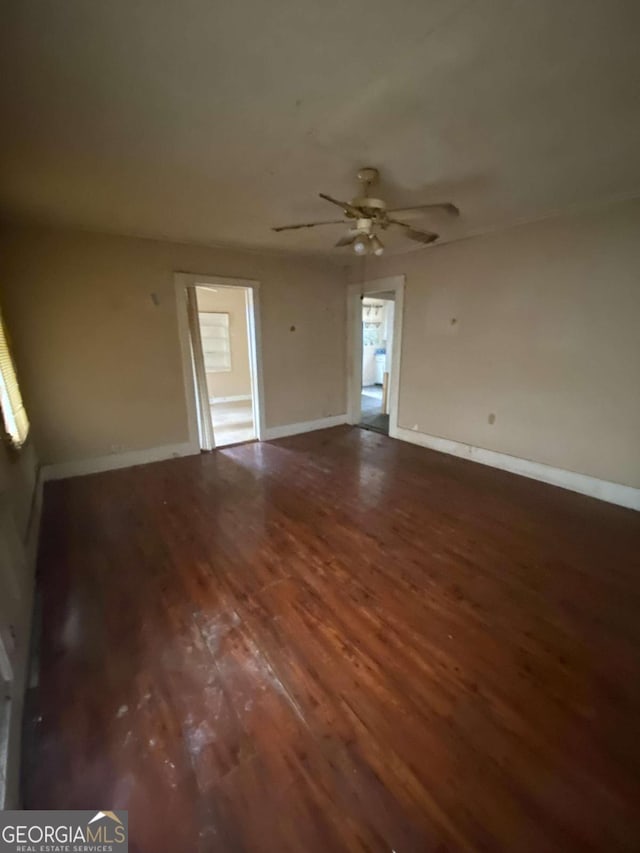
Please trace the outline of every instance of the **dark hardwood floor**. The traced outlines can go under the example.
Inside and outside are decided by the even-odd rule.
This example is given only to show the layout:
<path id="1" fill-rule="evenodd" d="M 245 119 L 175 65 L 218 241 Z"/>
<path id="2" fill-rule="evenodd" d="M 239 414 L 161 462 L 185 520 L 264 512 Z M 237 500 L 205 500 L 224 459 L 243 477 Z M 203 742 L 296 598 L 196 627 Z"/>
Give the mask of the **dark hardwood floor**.
<path id="1" fill-rule="evenodd" d="M 132 851 L 148 853 L 199 851 L 532 851 L 640 851 L 640 514 L 353 428 L 343 427 L 264 444 L 249 444 L 204 455 L 47 484 L 39 569 L 44 608 L 40 684 L 27 751 L 25 802 L 27 808 L 128 808 Z"/>

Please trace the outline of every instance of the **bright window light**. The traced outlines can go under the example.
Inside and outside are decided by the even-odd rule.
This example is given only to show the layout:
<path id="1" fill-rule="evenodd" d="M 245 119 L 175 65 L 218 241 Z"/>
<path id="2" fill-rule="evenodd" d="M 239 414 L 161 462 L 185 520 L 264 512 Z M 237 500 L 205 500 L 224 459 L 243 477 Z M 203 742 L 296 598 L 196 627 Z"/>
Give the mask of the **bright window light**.
<path id="1" fill-rule="evenodd" d="M 27 438 L 29 431 L 29 421 L 23 403 L 12 358 L 10 354 L 3 321 L 0 316 L 0 399 L 5 429 L 13 446 L 19 448 L 23 445 Z"/>

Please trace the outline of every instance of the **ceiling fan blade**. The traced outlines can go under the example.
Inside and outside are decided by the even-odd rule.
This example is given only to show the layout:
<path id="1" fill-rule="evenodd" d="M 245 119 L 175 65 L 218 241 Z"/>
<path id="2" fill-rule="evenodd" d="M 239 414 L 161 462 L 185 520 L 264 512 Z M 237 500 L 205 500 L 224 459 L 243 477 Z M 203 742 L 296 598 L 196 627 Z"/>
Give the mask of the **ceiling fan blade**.
<path id="1" fill-rule="evenodd" d="M 417 242 L 427 245 L 437 240 L 439 236 L 438 234 L 431 232 L 423 232 L 412 229 L 408 229 L 405 233 L 408 238 Z"/>
<path id="2" fill-rule="evenodd" d="M 293 230 L 307 228 L 311 228 L 319 226 L 339 224 L 344 224 L 344 219 L 339 220 L 327 221 L 320 222 L 306 223 L 275 227 L 270 230 L 277 232 L 288 230 Z"/>
<path id="3" fill-rule="evenodd" d="M 351 245 L 355 240 L 358 232 L 352 234 L 348 233 L 339 239 L 334 245 L 336 247 L 343 247 Z"/>
<path id="4" fill-rule="evenodd" d="M 364 214 L 363 211 L 348 202 L 341 201 L 323 193 L 319 193 L 319 197 L 342 208 L 346 215 L 356 218 L 362 218 Z"/>
<path id="5" fill-rule="evenodd" d="M 405 234 L 408 238 L 426 245 L 432 243 L 438 239 L 439 235 L 433 232 L 421 231 L 414 229 L 406 223 L 394 219 L 390 219 L 387 221 L 391 224 L 399 226 L 405 229 Z"/>
<path id="6" fill-rule="evenodd" d="M 391 214 L 402 216 L 411 212 L 415 212 L 422 211 L 427 212 L 433 210 L 441 210 L 453 216 L 460 216 L 460 209 L 455 205 L 451 203 L 433 203 L 390 210 L 388 212 Z"/>

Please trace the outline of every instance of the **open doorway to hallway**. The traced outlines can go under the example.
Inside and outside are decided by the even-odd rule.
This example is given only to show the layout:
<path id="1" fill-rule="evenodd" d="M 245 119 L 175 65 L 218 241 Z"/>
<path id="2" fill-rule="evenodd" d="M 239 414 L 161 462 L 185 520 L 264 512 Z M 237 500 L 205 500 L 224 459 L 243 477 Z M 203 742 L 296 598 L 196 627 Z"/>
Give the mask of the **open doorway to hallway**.
<path id="1" fill-rule="evenodd" d="M 395 439 L 398 435 L 398 418 L 402 341 L 402 326 L 405 280 L 403 274 L 350 284 L 347 291 L 347 419 L 348 423 L 368 429 L 378 430 Z M 377 369 L 383 368 L 381 380 L 376 381 L 375 364 L 376 349 L 384 349 L 384 359 Z M 373 356 L 373 374 L 371 362 L 365 373 L 365 338 L 367 347 L 372 347 L 367 354 Z M 369 299 L 379 306 L 377 317 L 375 311 L 367 311 Z M 373 327 L 365 327 L 365 323 L 372 323 Z"/>
<path id="2" fill-rule="evenodd" d="M 391 291 L 377 294 L 368 294 L 362 298 L 362 369 L 360 415 L 359 425 L 389 435 L 389 411 L 391 387 L 395 294 Z"/>

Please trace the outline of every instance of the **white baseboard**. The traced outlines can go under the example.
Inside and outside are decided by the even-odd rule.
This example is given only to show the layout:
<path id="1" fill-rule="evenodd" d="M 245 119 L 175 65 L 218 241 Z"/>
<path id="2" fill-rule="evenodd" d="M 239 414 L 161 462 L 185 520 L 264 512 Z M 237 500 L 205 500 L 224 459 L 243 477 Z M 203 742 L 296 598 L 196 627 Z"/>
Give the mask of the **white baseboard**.
<path id="1" fill-rule="evenodd" d="M 243 395 L 230 396 L 214 397 L 210 397 L 209 400 L 210 404 L 229 402 L 250 401 L 252 398 L 250 394 Z"/>
<path id="2" fill-rule="evenodd" d="M 44 466 L 43 473 L 45 481 L 61 479 L 134 466 L 179 457 L 194 455 L 200 453 L 200 448 L 188 442 L 166 445 L 157 447 L 111 454 L 104 456 L 53 464 Z"/>
<path id="3" fill-rule="evenodd" d="M 347 413 L 339 415 L 332 416 L 315 420 L 266 428 L 263 440 L 272 440 L 289 436 L 342 425 L 347 422 Z"/>
<path id="4" fill-rule="evenodd" d="M 524 459 L 404 428 L 397 427 L 392 437 L 442 452 L 564 488 L 573 491 L 636 510 L 640 510 L 640 489 L 549 466 L 545 464 Z"/>

